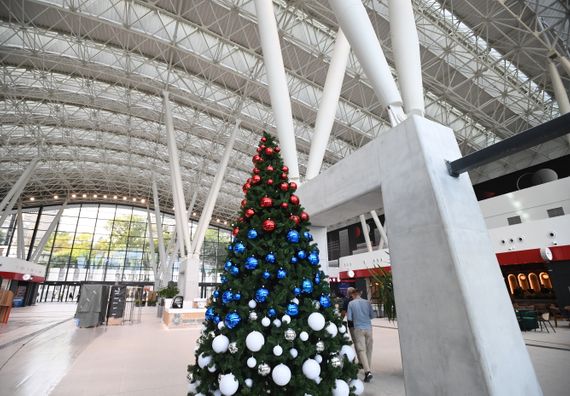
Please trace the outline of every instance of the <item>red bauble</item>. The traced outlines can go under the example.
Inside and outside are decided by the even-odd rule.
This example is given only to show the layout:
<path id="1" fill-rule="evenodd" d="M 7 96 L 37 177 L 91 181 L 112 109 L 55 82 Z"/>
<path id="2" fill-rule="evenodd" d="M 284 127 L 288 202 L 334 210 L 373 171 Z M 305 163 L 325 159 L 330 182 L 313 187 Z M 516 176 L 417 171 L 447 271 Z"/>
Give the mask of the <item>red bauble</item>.
<path id="1" fill-rule="evenodd" d="M 280 176 L 281 179 L 286 180 L 288 176 L 287 175 L 286 173 L 282 173 Z"/>
<path id="2" fill-rule="evenodd" d="M 299 203 L 299 198 L 295 195 L 291 195 L 290 200 L 289 198 L 290 203 L 294 205 L 298 205 Z"/>
<path id="3" fill-rule="evenodd" d="M 266 142 L 267 141 L 266 137 L 263 137 L 259 140 L 262 142 Z"/>
<path id="4" fill-rule="evenodd" d="M 265 154 L 269 156 L 273 155 L 273 151 L 275 151 L 270 147 L 269 147 L 265 149 Z"/>
<path id="5" fill-rule="evenodd" d="M 275 169 L 270 165 L 268 165 L 266 169 L 268 171 L 272 171 Z"/>
<path id="6" fill-rule="evenodd" d="M 263 161 L 261 157 L 262 156 L 257 155 L 254 155 L 252 159 L 253 163 L 261 162 Z"/>
<path id="7" fill-rule="evenodd" d="M 255 175 L 251 178 L 251 182 L 254 184 L 258 184 L 261 180 L 261 177 L 259 175 Z"/>
<path id="8" fill-rule="evenodd" d="M 303 211 L 300 216 L 302 221 L 308 221 L 309 219 L 309 214 Z"/>
<path id="9" fill-rule="evenodd" d="M 284 191 L 284 192 L 288 191 L 289 186 L 288 183 L 284 182 L 280 183 L 279 186 L 280 190 Z"/>
<path id="10" fill-rule="evenodd" d="M 261 146 L 256 149 L 257 153 L 261 153 L 263 149 L 262 148 Z"/>
<path id="11" fill-rule="evenodd" d="M 272 179 L 268 179 L 267 182 L 268 185 L 273 185 L 274 181 Z"/>
<path id="12" fill-rule="evenodd" d="M 282 202 L 280 206 L 284 209 L 287 209 L 289 205 L 288 204 L 287 202 Z"/>
<path id="13" fill-rule="evenodd" d="M 244 220 L 244 218 L 243 217 L 239 217 L 238 220 L 238 222 L 243 222 Z"/>
<path id="14" fill-rule="evenodd" d="M 297 188 L 298 187 L 296 183 L 295 182 L 291 182 L 290 181 L 289 186 L 292 191 L 295 191 Z"/>
<path id="15" fill-rule="evenodd" d="M 263 207 L 270 207 L 273 205 L 273 201 L 271 198 L 267 197 L 262 197 L 260 201 L 260 206 Z"/>
<path id="16" fill-rule="evenodd" d="M 270 219 L 267 219 L 263 221 L 262 226 L 263 230 L 267 232 L 270 232 L 274 230 L 276 226 L 275 222 L 274 221 Z"/>
<path id="17" fill-rule="evenodd" d="M 232 234 L 235 238 L 239 232 L 239 227 L 235 227 L 232 232 Z"/>
<path id="18" fill-rule="evenodd" d="M 245 207 L 247 204 L 247 200 L 245 199 L 244 198 L 241 202 L 241 207 Z"/>
<path id="19" fill-rule="evenodd" d="M 245 183 L 242 188 L 243 192 L 246 193 L 247 193 L 247 192 L 251 187 L 251 185 L 249 183 Z"/>
<path id="20" fill-rule="evenodd" d="M 292 221 L 297 225 L 300 223 L 300 219 L 299 217 L 295 215 L 292 215 L 288 218 Z"/>
<path id="21" fill-rule="evenodd" d="M 244 215 L 248 218 L 252 217 L 255 213 L 255 211 L 253 209 L 249 208 L 247 210 L 246 208 Z"/>
<path id="22" fill-rule="evenodd" d="M 253 168 L 253 172 L 254 174 L 258 174 L 260 173 L 260 169 L 258 168 Z"/>
<path id="23" fill-rule="evenodd" d="M 286 166 L 284 166 L 281 168 L 283 172 L 287 173 L 289 170 L 290 169 Z"/>
<path id="24" fill-rule="evenodd" d="M 280 153 L 280 149 L 281 150 L 279 146 L 276 146 L 274 149 L 274 151 L 278 153 L 279 151 Z"/>

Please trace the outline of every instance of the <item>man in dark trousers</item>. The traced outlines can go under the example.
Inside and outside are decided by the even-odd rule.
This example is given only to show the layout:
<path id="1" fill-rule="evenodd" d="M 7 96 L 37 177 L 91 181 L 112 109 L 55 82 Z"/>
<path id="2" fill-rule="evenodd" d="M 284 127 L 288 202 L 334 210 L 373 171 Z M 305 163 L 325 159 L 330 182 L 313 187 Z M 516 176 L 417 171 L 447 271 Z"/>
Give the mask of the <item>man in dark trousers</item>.
<path id="1" fill-rule="evenodd" d="M 359 290 L 354 289 L 351 294 L 353 300 L 349 302 L 347 312 L 347 319 L 353 321 L 354 328 L 353 331 L 353 339 L 359 361 L 362 365 L 365 373 L 364 382 L 370 382 L 372 375 L 370 369 L 373 346 L 373 337 L 372 332 L 371 319 L 375 317 L 371 304 L 368 300 L 361 298 L 361 294 Z"/>

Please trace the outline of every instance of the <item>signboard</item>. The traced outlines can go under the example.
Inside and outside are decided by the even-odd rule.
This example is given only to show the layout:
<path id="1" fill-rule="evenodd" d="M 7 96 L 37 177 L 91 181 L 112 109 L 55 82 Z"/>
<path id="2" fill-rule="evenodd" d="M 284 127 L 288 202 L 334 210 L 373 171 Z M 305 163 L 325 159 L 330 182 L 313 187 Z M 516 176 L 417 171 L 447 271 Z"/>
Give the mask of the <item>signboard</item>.
<path id="1" fill-rule="evenodd" d="M 122 318 L 124 314 L 126 299 L 126 293 L 127 289 L 126 286 L 112 286 L 111 291 L 109 303 L 108 317 L 118 318 Z"/>

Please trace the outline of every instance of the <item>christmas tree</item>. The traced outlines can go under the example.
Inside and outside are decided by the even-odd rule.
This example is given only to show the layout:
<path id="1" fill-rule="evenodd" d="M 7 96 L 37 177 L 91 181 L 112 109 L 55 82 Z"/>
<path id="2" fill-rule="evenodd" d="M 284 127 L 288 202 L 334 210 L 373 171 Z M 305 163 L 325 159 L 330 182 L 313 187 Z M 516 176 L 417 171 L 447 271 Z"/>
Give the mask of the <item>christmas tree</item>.
<path id="1" fill-rule="evenodd" d="M 253 160 L 254 165 L 253 174 L 242 187 L 246 198 L 242 200 L 239 217 L 233 228 L 234 239 L 229 246 L 220 287 L 215 290 L 206 311 L 206 317 L 195 355 L 197 363 L 189 368 L 191 382 L 189 388 L 189 395 L 252 395 L 270 394 L 346 396 L 363 392 L 363 382 L 356 378 L 358 370 L 346 328 L 332 306 L 329 285 L 319 265 L 319 251 L 309 231 L 309 216 L 303 209 L 295 192 L 297 184 L 288 180 L 288 168 L 284 165 L 280 155 L 280 149 L 269 134 L 264 133 Z"/>

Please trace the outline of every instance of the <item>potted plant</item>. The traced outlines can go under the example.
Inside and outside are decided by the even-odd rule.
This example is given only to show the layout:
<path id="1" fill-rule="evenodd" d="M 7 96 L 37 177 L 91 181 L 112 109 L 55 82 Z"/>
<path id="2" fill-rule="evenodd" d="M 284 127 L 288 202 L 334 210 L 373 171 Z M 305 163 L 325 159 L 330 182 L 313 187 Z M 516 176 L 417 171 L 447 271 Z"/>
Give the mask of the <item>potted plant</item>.
<path id="1" fill-rule="evenodd" d="M 388 319 L 389 321 L 393 321 L 397 318 L 393 284 L 391 272 L 385 270 L 378 266 L 377 267 L 378 271 L 372 275 L 373 280 L 377 285 L 375 298 L 383 305 L 384 314 Z"/>

